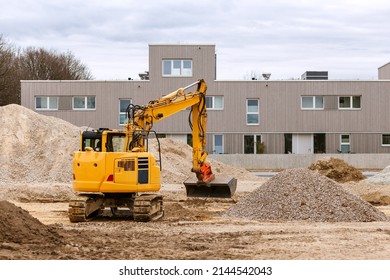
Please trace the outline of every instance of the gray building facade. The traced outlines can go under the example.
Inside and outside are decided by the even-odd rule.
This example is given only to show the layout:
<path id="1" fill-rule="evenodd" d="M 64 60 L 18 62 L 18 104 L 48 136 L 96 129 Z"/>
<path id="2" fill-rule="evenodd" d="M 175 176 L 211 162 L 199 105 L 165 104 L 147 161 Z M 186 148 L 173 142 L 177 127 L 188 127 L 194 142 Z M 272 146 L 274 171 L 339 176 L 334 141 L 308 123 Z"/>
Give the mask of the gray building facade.
<path id="1" fill-rule="evenodd" d="M 58 117 L 79 126 L 88 126 L 93 128 L 106 127 L 114 129 L 121 129 L 126 120 L 125 109 L 129 103 L 142 105 L 187 85 L 199 79 L 204 79 L 208 85 L 207 95 L 208 117 L 207 132 L 209 153 L 240 154 L 254 154 L 259 153 L 276 154 L 291 153 L 300 154 L 323 153 L 390 153 L 390 63 L 378 68 L 378 80 L 367 81 L 307 80 L 256 80 L 224 81 L 216 80 L 216 60 L 215 45 L 154 45 L 149 45 L 149 59 L 148 80 L 106 81 L 21 81 L 21 105 L 43 114 Z M 189 110 L 184 110 L 167 119 L 155 124 L 154 129 L 160 134 L 186 141 L 191 132 L 188 122 Z"/>

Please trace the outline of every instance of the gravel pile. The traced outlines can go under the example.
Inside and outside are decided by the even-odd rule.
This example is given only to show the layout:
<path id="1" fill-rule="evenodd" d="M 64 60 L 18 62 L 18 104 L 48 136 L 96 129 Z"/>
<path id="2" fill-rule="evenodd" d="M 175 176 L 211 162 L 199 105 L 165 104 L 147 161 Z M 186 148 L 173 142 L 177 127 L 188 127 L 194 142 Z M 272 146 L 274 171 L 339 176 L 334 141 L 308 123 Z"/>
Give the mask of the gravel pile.
<path id="1" fill-rule="evenodd" d="M 266 221 L 286 221 L 303 220 L 325 222 L 358 222 L 387 221 L 387 217 L 373 206 L 347 190 L 339 184 L 315 171 L 312 171 L 306 168 L 300 168 L 296 169 L 291 169 L 280 172 L 229 209 L 222 216 L 253 220 Z"/>

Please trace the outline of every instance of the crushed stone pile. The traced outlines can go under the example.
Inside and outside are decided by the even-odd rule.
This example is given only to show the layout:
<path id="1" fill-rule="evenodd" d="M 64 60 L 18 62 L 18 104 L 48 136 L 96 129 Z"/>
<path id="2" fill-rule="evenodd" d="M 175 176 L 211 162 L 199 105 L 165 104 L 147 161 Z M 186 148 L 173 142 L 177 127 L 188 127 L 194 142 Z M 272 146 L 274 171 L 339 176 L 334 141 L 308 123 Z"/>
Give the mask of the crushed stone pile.
<path id="1" fill-rule="evenodd" d="M 60 243 L 61 239 L 57 232 L 50 227 L 43 224 L 37 219 L 33 217 L 25 210 L 7 201 L 0 201 L 0 242 L 7 243 L 17 243 L 21 244 L 36 243 Z"/>
<path id="2" fill-rule="evenodd" d="M 311 170 L 315 170 L 329 178 L 334 180 L 337 182 L 343 183 L 353 181 L 360 181 L 366 178 L 366 176 L 362 174 L 362 172 L 353 166 L 349 164 L 343 160 L 338 158 L 331 157 L 329 158 L 324 158 L 317 161 L 311 164 L 308 168 Z"/>
<path id="3" fill-rule="evenodd" d="M 222 216 L 263 221 L 287 221 L 302 220 L 324 222 L 358 222 L 387 221 L 386 215 L 378 210 L 367 202 L 350 192 L 341 185 L 323 175 L 305 168 L 299 168 L 295 169 L 288 169 L 279 173 L 231 207 Z"/>
<path id="4" fill-rule="evenodd" d="M 2 122 L 2 129 L 3 133 L 0 137 L 0 169 L 1 167 L 0 180 L 1 183 L 12 183 L 25 182 L 32 183 L 37 182 L 41 183 L 48 182 L 71 182 L 72 176 L 72 167 L 71 163 L 73 151 L 78 150 L 79 140 L 80 128 L 58 118 L 42 115 L 24 107 L 16 104 L 12 104 L 6 106 L 0 107 L 0 118 Z"/>
<path id="5" fill-rule="evenodd" d="M 192 147 L 185 143 L 168 138 L 160 138 L 160 146 L 162 162 L 162 170 L 161 174 L 163 183 L 180 184 L 188 178 L 196 175 L 191 171 L 192 165 Z M 254 181 L 259 180 L 259 178 L 243 168 L 234 167 L 212 159 L 207 158 L 207 161 L 211 164 L 212 172 L 217 176 L 228 176 L 248 181 L 252 180 Z M 149 151 L 153 153 L 157 160 L 158 158 L 158 142 L 154 139 L 149 140 Z"/>
<path id="6" fill-rule="evenodd" d="M 371 184 L 386 185 L 390 185 L 390 166 L 387 166 L 386 168 L 374 175 L 362 181 L 364 183 Z"/>

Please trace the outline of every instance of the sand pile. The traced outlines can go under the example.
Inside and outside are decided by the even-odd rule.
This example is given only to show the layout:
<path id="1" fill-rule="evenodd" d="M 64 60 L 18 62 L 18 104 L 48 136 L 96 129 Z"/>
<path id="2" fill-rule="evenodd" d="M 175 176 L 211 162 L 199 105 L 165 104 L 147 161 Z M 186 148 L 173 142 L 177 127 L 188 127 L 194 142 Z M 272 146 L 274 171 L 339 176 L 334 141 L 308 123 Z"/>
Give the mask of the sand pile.
<path id="1" fill-rule="evenodd" d="M 33 217 L 26 211 L 7 201 L 0 201 L 0 241 L 6 243 L 16 243 L 25 244 L 32 243 L 36 244 L 43 243 L 60 243 L 60 236 L 51 228 L 43 224 L 37 219 Z"/>
<path id="2" fill-rule="evenodd" d="M 49 182 L 70 183 L 72 179 L 72 153 L 78 149 L 80 132 L 82 128 L 77 127 L 67 122 L 57 118 L 42 115 L 19 105 L 12 104 L 0 108 L 0 116 L 6 134 L 2 136 L 0 152 L 0 166 L 2 171 L 0 175 L 0 183 L 42 183 Z M 160 139 L 162 158 L 162 178 L 164 183 L 181 183 L 189 177 L 195 175 L 191 172 L 192 162 L 192 148 L 188 145 L 179 141 L 164 138 Z M 225 174 L 239 178 L 254 179 L 258 178 L 244 169 L 236 168 L 210 159 L 214 174 Z M 150 140 L 150 150 L 157 158 L 157 145 L 155 140 Z"/>
<path id="3" fill-rule="evenodd" d="M 191 171 L 192 165 L 192 147 L 182 142 L 167 138 L 160 138 L 160 144 L 162 163 L 162 183 L 180 184 L 189 177 L 196 175 Z M 216 176 L 221 175 L 234 177 L 238 179 L 249 180 L 258 180 L 259 178 L 245 169 L 232 166 L 208 158 L 207 160 L 211 165 L 212 171 Z M 158 156 L 157 141 L 154 139 L 149 141 L 149 151 L 153 153 L 158 160 Z"/>
<path id="4" fill-rule="evenodd" d="M 379 172 L 373 176 L 370 177 L 364 180 L 363 179 L 363 183 L 371 184 L 386 185 L 390 185 L 390 166 L 388 166 L 382 170 L 383 171 Z"/>
<path id="5" fill-rule="evenodd" d="M 338 182 L 343 183 L 351 181 L 358 181 L 362 180 L 366 178 L 362 173 L 362 172 L 353 166 L 349 164 L 342 159 L 330 157 L 332 158 L 327 158 L 321 159 L 307 167 L 311 170 L 316 170 L 323 175 Z"/>
<path id="6" fill-rule="evenodd" d="M 0 140 L 0 169 L 1 167 L 0 180 L 1 183 L 11 183 L 26 182 L 30 183 L 57 182 L 71 182 L 72 176 L 72 152 L 78 149 L 80 128 L 60 119 L 39 114 L 29 109 L 15 104 L 0 107 L 0 118 L 2 122 L 3 133 Z"/>
<path id="7" fill-rule="evenodd" d="M 306 168 L 299 168 L 297 169 L 291 169 L 280 172 L 229 209 L 224 214 L 224 216 L 247 219 L 265 221 L 285 221 L 302 220 L 328 222 L 356 222 L 387 221 L 385 214 L 384 214 L 346 189 L 341 185 L 330 179 Z"/>

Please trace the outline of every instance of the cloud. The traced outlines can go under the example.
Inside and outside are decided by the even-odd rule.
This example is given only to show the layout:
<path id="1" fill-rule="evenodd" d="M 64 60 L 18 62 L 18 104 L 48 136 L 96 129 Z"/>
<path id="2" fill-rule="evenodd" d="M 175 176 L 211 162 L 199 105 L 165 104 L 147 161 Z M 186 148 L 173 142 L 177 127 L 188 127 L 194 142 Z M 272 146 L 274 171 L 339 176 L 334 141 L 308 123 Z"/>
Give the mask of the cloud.
<path id="1" fill-rule="evenodd" d="M 376 79 L 377 68 L 390 60 L 389 49 L 390 33 L 390 2 L 383 0 L 359 1 L 341 0 L 317 1 L 299 0 L 294 1 L 280 0 L 272 1 L 226 0 L 208 1 L 204 0 L 192 1 L 122 1 L 118 0 L 110 1 L 74 0 L 66 1 L 24 0 L 9 2 L 1 1 L 0 19 L 1 33 L 8 39 L 23 47 L 36 46 L 63 51 L 71 50 L 82 62 L 88 65 L 95 77 L 99 79 L 126 79 L 130 76 L 134 78 L 148 67 L 148 43 L 210 43 L 216 45 L 218 61 L 218 79 L 241 79 L 249 70 L 272 71 L 272 77 L 278 79 L 286 79 L 300 76 L 305 70 L 329 70 L 330 77 L 341 79 Z"/>

